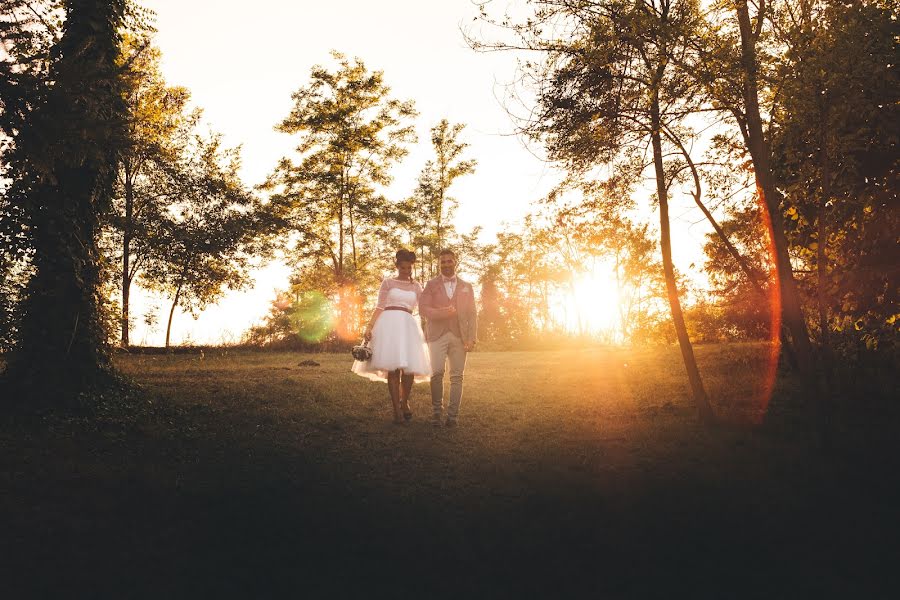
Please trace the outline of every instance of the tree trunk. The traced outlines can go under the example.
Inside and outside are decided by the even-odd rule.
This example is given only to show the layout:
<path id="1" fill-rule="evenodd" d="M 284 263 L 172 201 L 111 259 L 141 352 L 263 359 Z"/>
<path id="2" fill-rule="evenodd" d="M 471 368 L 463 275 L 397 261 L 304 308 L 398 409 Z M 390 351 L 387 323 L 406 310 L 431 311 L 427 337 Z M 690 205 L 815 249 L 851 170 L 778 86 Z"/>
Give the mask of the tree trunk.
<path id="1" fill-rule="evenodd" d="M 353 270 L 354 273 L 358 273 L 358 255 L 355 232 L 355 224 L 353 208 L 353 203 L 348 199 L 348 212 L 349 230 L 351 246 Z"/>
<path id="2" fill-rule="evenodd" d="M 782 321 L 791 336 L 798 367 L 804 376 L 812 377 L 812 350 L 796 284 L 791 267 L 787 241 L 783 225 L 780 199 L 771 170 L 771 152 L 763 133 L 761 116 L 758 99 L 757 59 L 747 0 L 737 0 L 735 4 L 740 29 L 744 86 L 743 90 L 748 148 L 754 168 L 758 194 L 766 213 L 777 279 Z"/>
<path id="3" fill-rule="evenodd" d="M 112 382 L 112 368 L 101 310 L 101 257 L 98 242 L 102 219 L 108 210 L 116 161 L 115 150 L 124 129 L 124 107 L 121 100 L 119 73 L 114 63 L 117 55 L 116 32 L 122 12 L 105 2 L 67 2 L 63 35 L 53 48 L 59 59 L 51 68 L 51 79 L 58 83 L 48 90 L 47 98 L 28 116 L 28 130 L 22 133 L 34 142 L 22 150 L 26 166 L 17 174 L 29 188 L 28 223 L 34 250 L 32 262 L 35 272 L 25 292 L 19 345 L 9 357 L 6 378 L 12 391 L 10 398 L 33 407 L 79 407 L 96 389 Z M 41 164 L 50 172 L 36 173 L 30 165 Z"/>
<path id="4" fill-rule="evenodd" d="M 614 271 L 618 302 L 617 303 L 617 309 L 619 314 L 620 328 L 623 343 L 627 338 L 627 330 L 625 308 L 622 303 L 623 295 L 623 289 L 620 272 L 621 266 L 621 247 L 617 246 L 615 250 L 615 267 Z"/>
<path id="5" fill-rule="evenodd" d="M 667 193 L 661 141 L 661 123 L 659 109 L 658 91 L 654 89 L 651 107 L 651 136 L 660 213 L 660 242 L 667 293 L 675 329 L 696 407 L 701 420 L 708 423 L 714 421 L 714 415 L 702 382 L 686 327 L 680 303 L 672 258 Z"/>
<path id="6" fill-rule="evenodd" d="M 336 274 L 336 282 L 339 286 L 343 286 L 344 272 L 344 245 L 345 235 L 343 226 L 344 220 L 344 207 L 343 190 L 339 199 L 338 216 L 338 234 L 339 239 L 338 246 L 338 262 Z"/>
<path id="7" fill-rule="evenodd" d="M 436 225 L 437 247 L 438 254 L 444 247 L 442 235 L 442 205 L 439 201 L 438 208 Z"/>
<path id="8" fill-rule="evenodd" d="M 827 299 L 826 287 L 827 269 L 826 249 L 827 245 L 827 222 L 826 218 L 827 204 L 831 196 L 830 154 L 828 150 L 827 131 L 827 112 L 828 98 L 820 95 L 824 102 L 820 124 L 820 148 L 821 192 L 818 205 L 817 226 L 817 304 L 820 332 L 820 342 L 822 346 L 823 356 L 828 356 L 830 348 L 829 343 L 829 333 Z"/>
<path id="9" fill-rule="evenodd" d="M 165 348 L 169 349 L 170 343 L 170 334 L 174 311 L 177 305 L 180 296 L 180 292 L 182 288 L 182 283 L 179 283 L 170 311 L 168 318 L 167 325 L 165 341 Z"/>
<path id="10" fill-rule="evenodd" d="M 444 186 L 445 184 L 445 170 L 446 166 L 439 150 L 438 162 L 439 166 L 439 181 L 437 203 L 437 230 L 438 252 L 440 252 L 444 247 L 442 222 L 443 224 L 443 207 L 445 192 Z"/>
<path id="11" fill-rule="evenodd" d="M 122 287 L 121 330 L 121 346 L 127 349 L 129 345 L 129 304 L 131 279 L 130 274 L 130 244 L 133 227 L 133 207 L 134 195 L 132 175 L 129 162 L 125 161 L 125 219 L 123 227 Z"/>

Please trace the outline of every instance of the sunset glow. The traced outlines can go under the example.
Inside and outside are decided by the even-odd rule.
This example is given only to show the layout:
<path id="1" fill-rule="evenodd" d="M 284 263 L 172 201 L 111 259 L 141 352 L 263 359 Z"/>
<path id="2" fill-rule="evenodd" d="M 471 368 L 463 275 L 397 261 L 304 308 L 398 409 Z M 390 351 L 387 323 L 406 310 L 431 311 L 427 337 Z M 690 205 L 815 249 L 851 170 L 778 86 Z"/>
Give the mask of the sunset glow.
<path id="1" fill-rule="evenodd" d="M 555 316 L 567 331 L 578 334 L 600 334 L 611 339 L 619 324 L 619 295 L 614 276 L 611 270 L 604 265 L 596 265 L 592 271 L 576 277 L 571 290 L 556 303 Z"/>

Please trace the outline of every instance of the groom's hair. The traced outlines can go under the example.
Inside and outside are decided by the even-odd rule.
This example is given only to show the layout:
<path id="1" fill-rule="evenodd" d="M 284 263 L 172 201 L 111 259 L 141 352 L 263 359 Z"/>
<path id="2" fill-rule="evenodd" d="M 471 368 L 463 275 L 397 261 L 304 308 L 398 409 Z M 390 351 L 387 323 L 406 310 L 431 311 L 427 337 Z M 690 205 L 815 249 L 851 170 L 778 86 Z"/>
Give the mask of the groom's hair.
<path id="1" fill-rule="evenodd" d="M 450 255 L 454 257 L 455 260 L 456 256 L 455 252 L 449 249 L 445 248 L 439 252 L 439 257 L 446 255 Z"/>

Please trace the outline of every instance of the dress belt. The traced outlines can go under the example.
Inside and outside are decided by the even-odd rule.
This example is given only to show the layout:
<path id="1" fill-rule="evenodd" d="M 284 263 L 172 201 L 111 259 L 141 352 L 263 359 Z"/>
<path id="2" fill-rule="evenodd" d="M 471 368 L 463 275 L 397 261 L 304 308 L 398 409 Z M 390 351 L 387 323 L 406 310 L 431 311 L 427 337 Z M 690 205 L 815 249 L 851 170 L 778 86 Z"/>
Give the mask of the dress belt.
<path id="1" fill-rule="evenodd" d="M 410 314 L 412 314 L 412 310 L 405 307 L 399 306 L 388 306 L 384 308 L 385 311 L 392 310 L 397 310 L 406 312 Z"/>

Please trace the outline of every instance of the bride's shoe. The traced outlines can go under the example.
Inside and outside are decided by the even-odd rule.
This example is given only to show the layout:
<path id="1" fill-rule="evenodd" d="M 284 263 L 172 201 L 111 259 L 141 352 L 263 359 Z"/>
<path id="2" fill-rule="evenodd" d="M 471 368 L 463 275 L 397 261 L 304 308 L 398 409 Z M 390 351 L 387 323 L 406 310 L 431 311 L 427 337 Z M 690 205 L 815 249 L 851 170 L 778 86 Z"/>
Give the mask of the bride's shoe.
<path id="1" fill-rule="evenodd" d="M 413 413 L 409 405 L 408 401 L 401 401 L 401 410 L 405 421 L 410 421 L 413 417 Z"/>

